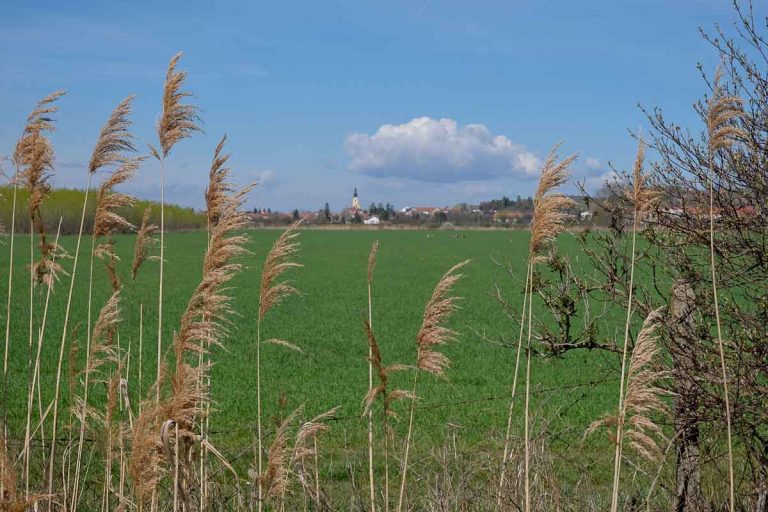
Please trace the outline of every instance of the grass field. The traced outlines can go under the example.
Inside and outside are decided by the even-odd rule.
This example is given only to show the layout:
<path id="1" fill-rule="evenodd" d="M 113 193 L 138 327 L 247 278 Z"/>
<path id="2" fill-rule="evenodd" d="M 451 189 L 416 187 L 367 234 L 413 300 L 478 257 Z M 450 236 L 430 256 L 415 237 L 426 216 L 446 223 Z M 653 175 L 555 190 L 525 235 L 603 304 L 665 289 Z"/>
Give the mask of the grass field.
<path id="1" fill-rule="evenodd" d="M 366 266 L 370 246 L 378 237 L 380 248 L 373 290 L 374 326 L 386 363 L 413 364 L 416 352 L 415 337 L 427 299 L 442 273 L 459 260 L 473 259 L 456 291 L 464 300 L 450 324 L 461 333 L 460 342 L 444 348 L 453 362 L 447 383 L 428 376 L 420 387 L 421 403 L 415 426 L 416 446 L 433 445 L 444 440 L 449 423 L 460 426 L 459 435 L 467 445 L 495 447 L 488 439 L 502 437 L 514 361 L 514 351 L 487 340 L 516 340 L 516 330 L 492 295 L 496 283 L 513 302 L 522 301 L 522 283 L 510 277 L 494 260 L 508 262 L 518 275 L 523 275 L 529 233 L 521 231 L 304 231 L 300 235 L 302 268 L 294 270 L 290 278 L 305 295 L 292 298 L 269 315 L 264 326 L 264 337 L 286 339 L 302 347 L 302 353 L 266 344 L 263 355 L 265 418 L 276 418 L 305 403 L 308 417 L 337 405 L 342 406 L 329 443 L 363 447 L 364 423 L 360 418 L 361 402 L 367 388 L 367 348 L 362 323 L 366 308 Z M 279 230 L 251 231 L 250 255 L 243 262 L 248 268 L 232 282 L 233 307 L 240 316 L 233 321 L 225 348 L 214 350 L 213 395 L 216 405 L 210 422 L 219 446 L 243 446 L 243 439 L 251 439 L 256 418 L 254 351 L 260 267 Z M 595 352 L 574 352 L 561 359 L 536 359 L 533 370 L 535 420 L 545 422 L 555 441 L 552 450 L 571 450 L 589 423 L 615 405 L 611 384 L 587 385 L 616 375 L 618 361 Z M 135 283 L 129 280 L 134 236 L 117 236 L 116 243 L 125 283 L 120 345 L 131 346 L 130 393 L 133 402 L 146 395 L 155 375 L 157 262 L 147 262 Z M 26 404 L 28 345 L 27 296 L 29 239 L 20 235 L 16 241 L 15 291 L 11 328 L 10 385 L 12 430 L 22 437 Z M 168 234 L 166 239 L 166 347 L 199 277 L 206 239 L 203 232 Z M 52 392 L 66 296 L 66 284 L 60 284 L 51 299 L 42 360 L 43 403 Z M 80 366 L 85 357 L 88 257 L 80 258 L 71 325 L 79 324 Z M 95 261 L 94 317 L 111 292 L 99 260 Z M 143 382 L 138 383 L 139 304 L 144 303 Z M 574 237 L 566 234 L 560 239 L 561 252 L 579 251 Z M 409 388 L 410 377 L 404 372 L 394 386 Z M 63 237 L 63 245 L 73 252 L 74 238 Z M 1 279 L 6 283 L 8 262 L 3 258 Z M 405 417 L 407 404 L 396 405 Z"/>

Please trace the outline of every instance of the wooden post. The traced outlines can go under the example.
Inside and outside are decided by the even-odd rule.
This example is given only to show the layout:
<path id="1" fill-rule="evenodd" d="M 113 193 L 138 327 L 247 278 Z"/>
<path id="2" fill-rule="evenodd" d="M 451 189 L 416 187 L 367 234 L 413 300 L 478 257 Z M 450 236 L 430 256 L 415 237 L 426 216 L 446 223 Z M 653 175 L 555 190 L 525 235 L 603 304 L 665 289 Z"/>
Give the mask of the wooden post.
<path id="1" fill-rule="evenodd" d="M 696 338 L 693 314 L 695 310 L 695 292 L 687 280 L 679 279 L 674 283 L 671 302 L 672 328 L 675 349 L 678 353 L 675 359 L 675 391 L 677 395 L 675 403 L 676 453 L 676 485 L 675 512 L 690 512 L 702 510 L 703 501 L 700 484 L 699 437 L 700 433 L 698 419 L 699 399 L 692 377 L 697 374 L 696 365 Z"/>

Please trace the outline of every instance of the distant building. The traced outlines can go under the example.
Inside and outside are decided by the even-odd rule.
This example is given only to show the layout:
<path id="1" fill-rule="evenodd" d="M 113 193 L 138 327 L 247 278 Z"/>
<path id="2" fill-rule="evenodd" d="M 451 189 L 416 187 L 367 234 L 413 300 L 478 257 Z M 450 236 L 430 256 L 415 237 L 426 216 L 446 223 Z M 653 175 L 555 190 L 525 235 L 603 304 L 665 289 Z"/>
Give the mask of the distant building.
<path id="1" fill-rule="evenodd" d="M 430 216 L 444 211 L 446 210 L 436 207 L 405 207 L 400 210 L 401 213 L 414 217 L 415 216 L 425 215 Z"/>
<path id="2" fill-rule="evenodd" d="M 369 225 L 376 225 L 380 224 L 380 220 L 379 217 L 374 215 L 363 221 L 364 224 Z"/>
<path id="3" fill-rule="evenodd" d="M 355 187 L 354 190 L 351 208 L 353 210 L 358 210 L 356 211 L 362 210 L 359 200 L 357 187 Z"/>

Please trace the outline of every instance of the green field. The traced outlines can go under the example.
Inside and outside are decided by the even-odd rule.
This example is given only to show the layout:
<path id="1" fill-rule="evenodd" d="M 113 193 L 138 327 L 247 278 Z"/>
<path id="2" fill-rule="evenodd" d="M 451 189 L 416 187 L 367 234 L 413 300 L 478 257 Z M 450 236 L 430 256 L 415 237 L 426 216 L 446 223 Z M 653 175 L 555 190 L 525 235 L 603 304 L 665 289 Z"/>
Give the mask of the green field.
<path id="1" fill-rule="evenodd" d="M 367 347 L 362 325 L 367 306 L 366 265 L 371 244 L 378 238 L 380 246 L 373 291 L 373 323 L 386 363 L 413 364 L 416 352 L 415 338 L 426 301 L 440 276 L 457 261 L 473 259 L 455 293 L 463 298 L 460 310 L 450 322 L 461 334 L 459 342 L 443 348 L 453 363 L 446 382 L 428 376 L 421 379 L 415 437 L 417 446 L 432 446 L 445 441 L 448 423 L 458 425 L 462 446 L 498 449 L 498 437 L 503 437 L 515 352 L 489 340 L 516 340 L 516 326 L 508 320 L 492 294 L 496 283 L 514 304 L 521 301 L 529 233 L 521 231 L 302 231 L 300 267 L 288 276 L 305 295 L 291 298 L 267 316 L 263 336 L 288 340 L 303 348 L 303 354 L 268 344 L 263 350 L 265 418 L 278 418 L 304 403 L 307 417 L 338 405 L 342 406 L 327 443 L 364 448 L 365 423 L 360 420 L 361 402 L 367 388 Z M 230 454 L 253 439 L 256 418 L 255 373 L 256 316 L 261 265 L 279 230 L 249 231 L 251 255 L 242 261 L 248 267 L 232 283 L 233 306 L 236 311 L 224 349 L 215 349 L 212 388 L 215 410 L 210 420 L 215 442 Z M 553 451 L 561 452 L 564 465 L 588 424 L 615 405 L 611 383 L 589 385 L 617 374 L 617 359 L 594 352 L 578 351 L 559 359 L 535 359 L 532 372 L 535 390 L 533 396 L 534 421 L 547 426 Z M 134 236 L 117 236 L 116 243 L 125 282 L 120 347 L 132 350 L 129 384 L 132 403 L 147 395 L 155 373 L 158 262 L 146 262 L 135 284 L 129 278 Z M 16 238 L 10 366 L 11 424 L 14 433 L 22 438 L 26 403 L 28 345 L 28 278 L 29 238 L 20 236 Z M 204 232 L 168 234 L 166 238 L 165 345 L 169 345 L 191 292 L 198 283 L 206 240 Z M 50 304 L 42 360 L 42 392 L 45 405 L 51 401 L 68 283 L 67 278 L 54 289 Z M 84 358 L 88 264 L 87 255 L 79 264 L 71 325 L 80 323 L 80 366 Z M 94 269 L 94 319 L 111 291 L 99 260 Z M 138 383 L 139 304 L 144 303 L 143 382 Z M 573 235 L 563 235 L 559 243 L 562 254 L 574 254 L 580 249 Z M 400 402 L 398 432 L 404 432 L 407 421 L 406 404 Z M 518 277 L 512 279 L 494 260 L 510 263 Z M 393 384 L 408 389 L 411 377 L 404 372 Z M 1 278 L 5 284 L 9 262 L 3 257 Z M 62 243 L 74 253 L 74 237 L 65 237 Z M 516 431 L 522 434 L 521 408 Z M 44 293 L 36 304 L 39 312 Z"/>

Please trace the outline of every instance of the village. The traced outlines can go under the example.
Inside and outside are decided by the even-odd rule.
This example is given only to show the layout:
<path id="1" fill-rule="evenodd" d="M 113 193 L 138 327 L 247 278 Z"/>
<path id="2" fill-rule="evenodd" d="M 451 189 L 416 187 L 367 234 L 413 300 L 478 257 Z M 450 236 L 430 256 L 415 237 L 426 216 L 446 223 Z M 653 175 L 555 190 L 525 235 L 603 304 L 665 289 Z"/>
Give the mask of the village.
<path id="1" fill-rule="evenodd" d="M 367 209 L 363 207 L 357 187 L 355 187 L 348 206 L 339 211 L 333 211 L 327 202 L 320 210 L 301 210 L 297 209 L 287 212 L 280 212 L 265 208 L 254 208 L 250 215 L 253 225 L 257 227 L 286 225 L 301 219 L 305 226 L 361 226 L 382 227 L 387 225 L 405 227 L 427 227 L 448 229 L 452 227 L 513 228 L 527 228 L 532 221 L 534 208 L 532 197 L 518 197 L 514 199 L 504 197 L 475 204 L 461 203 L 450 206 L 403 206 L 398 208 L 389 203 L 371 203 Z M 570 224 L 595 225 L 599 223 L 608 224 L 608 219 L 602 219 L 596 205 L 589 205 L 582 196 L 572 196 L 576 206 L 567 212 Z"/>

